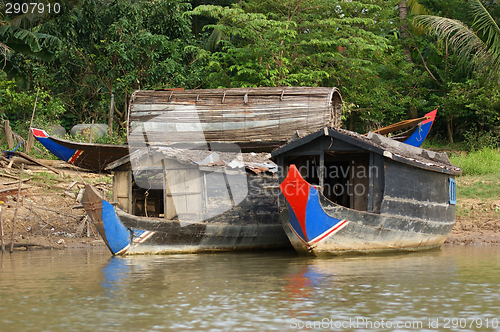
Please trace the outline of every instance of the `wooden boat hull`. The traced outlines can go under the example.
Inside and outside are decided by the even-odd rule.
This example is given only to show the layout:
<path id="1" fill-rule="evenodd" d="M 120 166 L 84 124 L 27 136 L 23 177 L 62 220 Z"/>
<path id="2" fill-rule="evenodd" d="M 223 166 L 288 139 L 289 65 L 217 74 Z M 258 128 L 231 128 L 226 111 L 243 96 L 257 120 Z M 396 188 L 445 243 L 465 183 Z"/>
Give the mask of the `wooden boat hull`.
<path id="1" fill-rule="evenodd" d="M 97 144 L 89 143 L 81 143 L 69 141 L 48 135 L 44 130 L 32 128 L 34 136 L 45 148 L 60 159 L 76 166 L 96 172 L 102 172 L 108 164 L 121 158 L 127 155 L 129 152 L 128 146 L 124 145 Z"/>
<path id="2" fill-rule="evenodd" d="M 330 254 L 339 255 L 343 254 L 389 252 L 394 251 L 411 251 L 438 248 L 443 244 L 454 225 L 454 208 L 443 208 L 441 213 L 436 213 L 436 220 L 391 214 L 364 212 L 350 209 L 331 202 L 302 178 L 295 165 L 291 165 L 288 175 L 280 186 L 287 202 L 281 213 L 281 220 L 291 243 L 298 252 L 316 255 L 323 254 Z"/>
<path id="3" fill-rule="evenodd" d="M 114 206 L 102 198 L 95 188 L 87 184 L 82 202 L 86 210 L 103 239 L 113 255 L 138 254 L 160 254 L 226 251 L 289 247 L 290 243 L 279 221 L 278 212 L 265 214 L 256 214 L 252 206 L 239 206 L 203 222 L 183 223 L 178 220 L 166 220 L 162 218 L 156 218 L 140 217 L 129 214 Z"/>
<path id="4" fill-rule="evenodd" d="M 435 120 L 437 109 L 424 115 L 429 118 L 421 122 L 414 132 L 403 142 L 411 146 L 420 147 L 428 135 L 431 129 L 432 125 Z"/>

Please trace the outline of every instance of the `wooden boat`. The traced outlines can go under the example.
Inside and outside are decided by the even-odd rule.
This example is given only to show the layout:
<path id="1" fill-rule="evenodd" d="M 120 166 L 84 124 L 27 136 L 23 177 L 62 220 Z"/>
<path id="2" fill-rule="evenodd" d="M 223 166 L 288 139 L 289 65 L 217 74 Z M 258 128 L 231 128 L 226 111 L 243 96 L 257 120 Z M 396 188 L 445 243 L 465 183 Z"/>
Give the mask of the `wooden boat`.
<path id="1" fill-rule="evenodd" d="M 433 111 L 426 114 L 421 118 L 405 120 L 399 122 L 380 129 L 372 132 L 383 135 L 389 134 L 399 130 L 404 129 L 408 127 L 413 126 L 410 130 L 392 137 L 391 138 L 405 143 L 412 146 L 419 147 L 421 146 L 428 135 L 433 124 L 435 120 L 437 109 Z"/>
<path id="2" fill-rule="evenodd" d="M 238 144 L 243 151 L 270 151 L 284 144 L 297 132 L 308 134 L 325 127 L 338 127 L 341 119 L 342 96 L 337 88 L 321 87 L 261 87 L 259 88 L 245 88 L 161 91 L 138 90 L 132 94 L 129 105 L 128 120 L 128 141 L 131 146 L 138 144 L 142 147 L 146 144 L 154 146 L 167 145 L 178 145 L 182 147 L 184 143 L 227 142 Z M 192 132 L 199 132 L 198 136 L 193 136 Z"/>
<path id="3" fill-rule="evenodd" d="M 290 243 L 280 223 L 276 200 L 278 194 L 276 166 L 263 154 L 180 149 L 169 147 L 139 149 L 108 166 L 114 176 L 113 204 L 109 202 L 94 188 L 87 184 L 82 203 L 113 255 L 135 254 L 184 253 L 289 247 Z"/>
<path id="4" fill-rule="evenodd" d="M 284 228 L 292 244 L 297 251 L 314 255 L 323 254 L 367 253 L 406 250 L 423 250 L 441 246 L 452 229 L 455 221 L 455 176 L 461 174 L 461 169 L 451 164 L 446 155 L 411 146 L 371 132 L 366 136 L 340 129 L 325 128 L 317 132 L 292 142 L 273 152 L 272 157 L 284 172 L 280 176 L 280 189 L 283 194 L 280 200 L 280 214 Z"/>
<path id="5" fill-rule="evenodd" d="M 79 167 L 87 169 L 96 172 L 102 172 L 108 164 L 125 156 L 129 153 L 128 145 L 120 145 L 84 143 L 75 142 L 48 135 L 44 130 L 32 128 L 34 136 L 43 146 L 53 154 L 62 160 Z"/>

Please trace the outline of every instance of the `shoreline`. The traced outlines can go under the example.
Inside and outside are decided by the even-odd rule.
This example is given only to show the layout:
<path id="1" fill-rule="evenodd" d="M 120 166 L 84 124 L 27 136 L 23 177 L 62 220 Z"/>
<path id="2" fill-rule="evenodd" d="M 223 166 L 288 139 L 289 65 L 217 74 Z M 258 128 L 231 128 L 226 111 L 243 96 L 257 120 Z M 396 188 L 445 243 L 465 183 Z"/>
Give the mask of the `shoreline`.
<path id="1" fill-rule="evenodd" d="M 90 183 L 98 187 L 106 196 L 110 195 L 112 188 L 112 179 L 110 174 L 97 174 L 73 169 L 63 162 L 56 167 L 61 174 L 57 175 L 39 166 L 26 165 L 23 179 L 29 179 L 24 182 L 21 192 L 20 202 L 16 202 L 18 187 L 15 183 L 12 189 L 0 193 L 0 205 L 3 222 L 4 244 L 9 252 L 12 229 L 12 222 L 16 206 L 18 206 L 18 213 L 15 227 L 14 242 L 14 250 L 91 248 L 98 246 L 105 246 L 104 242 L 100 237 L 88 218 L 79 201 L 79 197 L 86 183 Z M 458 200 L 456 222 L 444 245 L 500 245 L 500 213 L 497 208 L 500 203 L 493 198 L 486 200 L 464 198 Z M 19 170 L 14 168 L 10 169 L 2 168 L 0 172 L 0 184 L 10 182 L 19 176 Z M 462 184 L 459 178 L 458 185 Z M 488 202 L 493 199 L 493 203 Z"/>

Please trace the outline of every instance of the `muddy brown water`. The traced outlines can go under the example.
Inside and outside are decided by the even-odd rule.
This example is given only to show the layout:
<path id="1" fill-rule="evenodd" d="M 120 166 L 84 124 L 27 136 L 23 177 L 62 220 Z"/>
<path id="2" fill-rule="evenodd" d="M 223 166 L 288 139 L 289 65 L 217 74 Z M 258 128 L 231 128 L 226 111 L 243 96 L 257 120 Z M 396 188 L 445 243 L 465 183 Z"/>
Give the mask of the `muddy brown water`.
<path id="1" fill-rule="evenodd" d="M 298 256 L 292 251 L 255 252 L 157 256 L 111 257 L 106 248 L 26 251 L 0 256 L 0 331 L 294 331 L 298 330 L 341 331 L 369 330 L 378 331 L 500 331 L 500 246 L 445 246 L 441 249 L 425 252 L 370 256 L 309 258 Z"/>

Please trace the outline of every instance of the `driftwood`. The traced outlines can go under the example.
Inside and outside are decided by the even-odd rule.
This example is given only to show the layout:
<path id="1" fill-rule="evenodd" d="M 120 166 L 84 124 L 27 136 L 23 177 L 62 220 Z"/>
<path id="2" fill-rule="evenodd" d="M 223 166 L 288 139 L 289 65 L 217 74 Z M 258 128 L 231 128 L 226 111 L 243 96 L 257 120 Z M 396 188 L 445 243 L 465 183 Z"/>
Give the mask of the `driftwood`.
<path id="1" fill-rule="evenodd" d="M 10 244 L 11 248 L 23 248 L 23 247 L 27 249 L 30 248 L 52 249 L 59 249 L 60 247 L 61 246 L 51 245 L 47 245 L 35 243 L 12 243 Z"/>
<path id="2" fill-rule="evenodd" d="M 67 191 L 62 192 L 67 196 L 71 198 L 76 199 L 76 196 L 73 192 Z"/>
<path id="3" fill-rule="evenodd" d="M 19 177 L 9 174 L 3 173 L 1 175 L 0 173 L 0 177 L 12 178 L 13 179 L 19 180 Z"/>
<path id="4" fill-rule="evenodd" d="M 76 203 L 80 203 L 83 197 L 84 192 L 85 190 L 84 188 L 80 188 L 79 192 L 76 198 Z"/>
<path id="5" fill-rule="evenodd" d="M 88 215 L 85 215 L 82 219 L 82 220 L 76 231 L 75 236 L 78 237 L 82 237 L 85 229 L 86 229 L 86 237 L 95 236 L 96 236 L 91 223 L 88 217 Z"/>
<path id="6" fill-rule="evenodd" d="M 13 220 L 12 228 L 11 241 L 10 251 L 11 253 L 13 252 L 14 236 L 15 231 L 16 219 L 17 217 L 19 204 L 22 181 L 24 167 L 24 163 L 21 167 L 20 179 L 19 180 L 18 190 L 16 204 Z"/>

